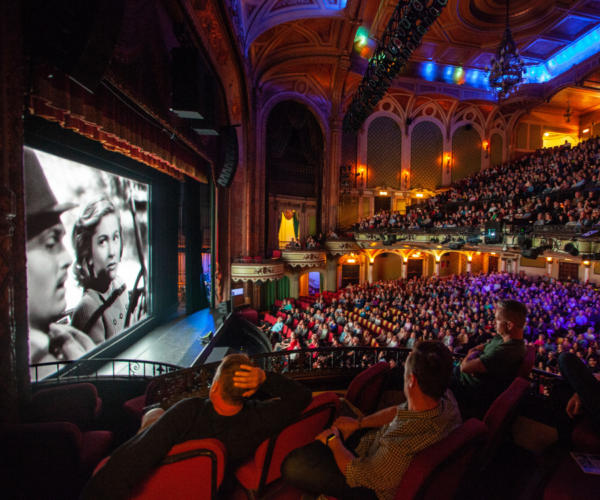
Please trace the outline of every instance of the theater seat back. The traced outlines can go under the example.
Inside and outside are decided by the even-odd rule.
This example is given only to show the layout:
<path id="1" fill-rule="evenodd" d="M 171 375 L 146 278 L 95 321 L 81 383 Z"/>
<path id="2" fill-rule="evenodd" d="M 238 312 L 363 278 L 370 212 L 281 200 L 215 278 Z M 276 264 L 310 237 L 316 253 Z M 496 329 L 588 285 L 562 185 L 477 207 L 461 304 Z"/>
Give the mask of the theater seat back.
<path id="1" fill-rule="evenodd" d="M 488 437 L 479 461 L 479 465 L 483 467 L 487 464 L 498 447 L 506 438 L 511 427 L 515 419 L 518 406 L 519 403 L 529 388 L 529 382 L 518 376 L 509 387 L 496 399 L 487 412 L 483 421 L 488 426 L 489 430 Z"/>
<path id="2" fill-rule="evenodd" d="M 257 450 L 254 457 L 237 469 L 236 476 L 243 486 L 248 490 L 261 491 L 268 484 L 281 477 L 281 465 L 286 456 L 292 451 L 314 441 L 315 437 L 324 429 L 331 425 L 339 407 L 339 398 L 333 392 L 327 392 L 314 397 L 311 403 L 300 416 L 297 421 L 289 426 L 277 435 L 263 442 Z"/>
<path id="3" fill-rule="evenodd" d="M 138 484 L 127 500 L 162 500 L 171 498 L 175 499 L 198 500 L 218 500 L 217 490 L 223 480 L 226 461 L 226 451 L 224 445 L 216 439 L 205 439 L 203 440 L 193 440 L 174 446 L 162 463 L 151 472 L 144 481 Z M 100 469 L 109 459 L 105 459 L 96 470 Z"/>
<path id="4" fill-rule="evenodd" d="M 532 343 L 527 346 L 527 352 L 525 357 L 517 373 L 517 376 L 526 380 L 530 378 L 529 377 L 533 368 L 535 360 L 536 348 Z"/>
<path id="5" fill-rule="evenodd" d="M 390 370 L 389 362 L 378 362 L 366 370 L 355 377 L 348 388 L 345 399 L 366 415 L 373 413 L 377 410 L 378 404 Z"/>
<path id="6" fill-rule="evenodd" d="M 452 500 L 456 495 L 462 483 L 469 482 L 465 477 L 470 472 L 472 461 L 475 454 L 484 441 L 487 433 L 487 425 L 475 419 L 471 419 L 459 427 L 444 439 L 420 452 L 411 462 L 402 479 L 395 496 L 395 500 Z M 459 496 L 463 499 L 468 496 Z"/>

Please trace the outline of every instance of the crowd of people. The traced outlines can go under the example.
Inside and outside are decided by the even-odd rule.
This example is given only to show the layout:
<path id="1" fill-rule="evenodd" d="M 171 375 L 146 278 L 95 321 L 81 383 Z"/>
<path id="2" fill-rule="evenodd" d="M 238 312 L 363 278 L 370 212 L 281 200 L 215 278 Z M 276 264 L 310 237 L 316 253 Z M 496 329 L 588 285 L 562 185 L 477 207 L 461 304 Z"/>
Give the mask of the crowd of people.
<path id="1" fill-rule="evenodd" d="M 494 304 L 501 299 L 516 299 L 526 304 L 529 314 L 524 330 L 524 340 L 537 346 L 536 368 L 559 374 L 558 357 L 562 352 L 572 352 L 579 356 L 593 372 L 600 372 L 600 292 L 591 285 L 573 284 L 543 281 L 533 281 L 525 275 L 516 276 L 506 273 L 492 273 L 488 275 L 462 274 L 444 280 L 434 276 L 410 280 L 402 279 L 361 286 L 350 286 L 328 305 L 321 298 L 304 311 L 285 300 L 280 310 L 287 315 L 272 326 L 263 322 L 263 330 L 268 331 L 275 350 L 327 347 L 412 347 L 422 340 L 440 340 L 453 352 L 466 354 L 472 347 L 492 340 L 496 334 L 494 324 Z M 295 320 L 299 321 L 288 339 L 282 333 L 284 324 L 291 329 Z M 365 319 L 369 324 L 362 325 L 359 319 Z"/>
<path id="2" fill-rule="evenodd" d="M 502 221 L 514 224 L 559 225 L 589 227 L 600 226 L 600 138 L 596 137 L 581 143 L 572 149 L 544 150 L 538 155 L 532 155 L 494 167 L 455 182 L 449 190 L 438 193 L 425 203 L 407 210 L 405 214 L 395 211 L 385 211 L 361 220 L 353 226 L 355 230 L 366 230 L 392 228 L 404 229 L 470 227 L 493 221 Z"/>

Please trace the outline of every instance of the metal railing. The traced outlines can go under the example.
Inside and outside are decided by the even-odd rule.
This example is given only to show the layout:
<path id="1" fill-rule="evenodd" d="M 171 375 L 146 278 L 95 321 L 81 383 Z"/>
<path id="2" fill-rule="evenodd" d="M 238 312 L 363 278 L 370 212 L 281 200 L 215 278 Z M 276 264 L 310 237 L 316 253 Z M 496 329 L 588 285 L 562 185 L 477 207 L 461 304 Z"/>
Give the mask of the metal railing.
<path id="1" fill-rule="evenodd" d="M 42 380 L 62 381 L 71 383 L 77 381 L 105 378 L 152 378 L 184 369 L 180 366 L 167 363 L 127 359 L 94 358 L 70 361 L 62 361 L 42 363 L 30 365 L 31 382 L 38 382 Z"/>
<path id="2" fill-rule="evenodd" d="M 240 264 L 276 264 L 281 263 L 281 259 L 275 259 L 265 258 L 255 259 L 252 257 L 245 258 L 237 258 L 233 259 L 233 263 Z"/>

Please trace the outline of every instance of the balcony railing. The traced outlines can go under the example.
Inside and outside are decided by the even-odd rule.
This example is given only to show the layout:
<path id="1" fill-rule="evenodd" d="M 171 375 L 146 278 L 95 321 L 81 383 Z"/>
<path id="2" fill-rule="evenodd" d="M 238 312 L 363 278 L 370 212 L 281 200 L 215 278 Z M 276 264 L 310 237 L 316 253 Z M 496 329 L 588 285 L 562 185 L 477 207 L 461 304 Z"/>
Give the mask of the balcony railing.
<path id="1" fill-rule="evenodd" d="M 231 266 L 231 279 L 235 281 L 241 281 L 246 282 L 250 281 L 255 282 L 273 281 L 284 277 L 284 263 L 282 259 L 253 259 L 248 257 L 246 258 L 239 258 L 234 260 Z"/>
<path id="2" fill-rule="evenodd" d="M 325 250 L 323 249 L 312 250 L 292 249 L 282 250 L 282 259 L 286 265 L 293 267 L 317 267 L 325 264 L 327 259 Z"/>
<path id="3" fill-rule="evenodd" d="M 30 365 L 30 374 L 32 383 L 44 380 L 72 383 L 78 381 L 105 378 L 152 378 L 182 369 L 180 366 L 164 363 L 127 359 L 110 359 L 99 358 L 68 361 L 41 363 Z"/>

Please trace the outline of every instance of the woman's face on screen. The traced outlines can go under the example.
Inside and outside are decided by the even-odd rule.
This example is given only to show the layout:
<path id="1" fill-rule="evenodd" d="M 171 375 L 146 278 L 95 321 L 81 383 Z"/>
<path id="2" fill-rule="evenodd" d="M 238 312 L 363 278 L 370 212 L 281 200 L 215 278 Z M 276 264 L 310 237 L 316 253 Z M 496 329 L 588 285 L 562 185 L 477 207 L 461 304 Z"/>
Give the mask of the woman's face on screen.
<path id="1" fill-rule="evenodd" d="M 117 276 L 118 266 L 121 254 L 121 238 L 118 217 L 113 213 L 109 213 L 102 218 L 96 229 L 92 238 L 92 265 L 96 278 L 108 278 L 112 281 Z"/>

